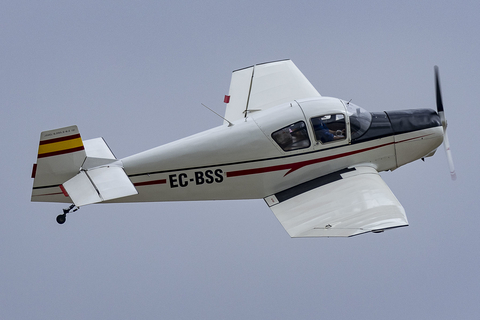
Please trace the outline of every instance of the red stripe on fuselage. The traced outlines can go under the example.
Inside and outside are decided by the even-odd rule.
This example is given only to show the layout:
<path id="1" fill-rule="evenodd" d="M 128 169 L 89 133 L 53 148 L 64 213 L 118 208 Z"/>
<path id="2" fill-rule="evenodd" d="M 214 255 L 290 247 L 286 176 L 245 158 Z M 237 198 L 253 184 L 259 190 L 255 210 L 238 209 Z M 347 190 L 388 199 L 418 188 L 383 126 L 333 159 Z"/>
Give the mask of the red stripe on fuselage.
<path id="1" fill-rule="evenodd" d="M 32 195 L 32 197 L 48 196 L 57 195 L 61 195 L 64 193 L 62 192 L 59 192 L 55 193 L 42 194 L 36 195 Z"/>
<path id="2" fill-rule="evenodd" d="M 395 143 L 393 142 L 388 143 L 372 147 L 358 150 L 320 158 L 303 161 L 295 163 L 273 166 L 261 168 L 250 169 L 228 172 L 226 173 L 228 177 L 233 177 L 254 174 L 270 172 L 274 171 L 285 170 L 289 169 L 285 176 L 305 166 L 323 162 L 340 158 L 368 151 L 390 145 Z"/>
<path id="3" fill-rule="evenodd" d="M 159 180 L 158 180 L 142 182 L 133 183 L 133 184 L 135 187 L 140 186 L 152 185 L 159 184 L 166 184 L 166 179 L 161 179 Z"/>
<path id="4" fill-rule="evenodd" d="M 432 134 L 424 135 L 396 142 L 391 142 L 384 144 L 354 151 L 347 152 L 325 157 L 303 161 L 294 163 L 274 166 L 260 168 L 248 169 L 236 171 L 227 172 L 226 175 L 228 177 L 234 177 L 255 174 L 277 171 L 290 169 L 285 175 L 285 176 L 303 167 L 314 164 L 332 160 L 344 157 L 349 156 L 368 151 L 383 147 L 397 143 L 405 142 L 425 137 Z"/>

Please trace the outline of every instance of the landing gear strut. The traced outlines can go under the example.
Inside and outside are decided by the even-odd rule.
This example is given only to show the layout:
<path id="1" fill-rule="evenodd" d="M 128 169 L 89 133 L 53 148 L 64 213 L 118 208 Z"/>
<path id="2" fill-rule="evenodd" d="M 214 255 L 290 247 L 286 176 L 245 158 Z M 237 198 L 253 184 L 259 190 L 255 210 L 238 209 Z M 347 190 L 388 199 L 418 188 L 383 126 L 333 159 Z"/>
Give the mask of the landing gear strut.
<path id="1" fill-rule="evenodd" d="M 75 208 L 76 206 L 73 204 L 68 207 L 69 208 L 63 209 L 63 214 L 58 215 L 56 218 L 56 220 L 58 224 L 62 224 L 66 222 L 66 216 L 68 212 L 69 214 L 71 210 L 74 209 L 72 212 L 78 211 L 79 207 Z"/>

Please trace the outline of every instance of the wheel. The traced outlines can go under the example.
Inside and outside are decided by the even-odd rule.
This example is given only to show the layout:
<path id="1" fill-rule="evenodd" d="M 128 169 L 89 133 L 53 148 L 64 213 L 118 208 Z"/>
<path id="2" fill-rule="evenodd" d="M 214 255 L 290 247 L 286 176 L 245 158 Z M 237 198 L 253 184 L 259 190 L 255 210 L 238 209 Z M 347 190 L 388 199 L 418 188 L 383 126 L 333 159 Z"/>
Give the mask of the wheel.
<path id="1" fill-rule="evenodd" d="M 66 214 L 61 214 L 57 216 L 56 219 L 56 220 L 58 224 L 62 224 L 65 223 L 66 219 Z"/>

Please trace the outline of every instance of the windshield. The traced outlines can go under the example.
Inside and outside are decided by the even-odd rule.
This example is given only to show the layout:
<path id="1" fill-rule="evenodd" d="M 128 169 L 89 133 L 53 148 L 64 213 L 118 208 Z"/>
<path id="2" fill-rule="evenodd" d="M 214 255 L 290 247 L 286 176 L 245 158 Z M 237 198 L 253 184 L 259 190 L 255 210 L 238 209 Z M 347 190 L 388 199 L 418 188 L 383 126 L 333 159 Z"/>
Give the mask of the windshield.
<path id="1" fill-rule="evenodd" d="M 350 120 L 351 138 L 353 140 L 360 137 L 367 131 L 370 126 L 372 119 L 371 114 L 364 109 L 350 102 L 344 102 Z"/>

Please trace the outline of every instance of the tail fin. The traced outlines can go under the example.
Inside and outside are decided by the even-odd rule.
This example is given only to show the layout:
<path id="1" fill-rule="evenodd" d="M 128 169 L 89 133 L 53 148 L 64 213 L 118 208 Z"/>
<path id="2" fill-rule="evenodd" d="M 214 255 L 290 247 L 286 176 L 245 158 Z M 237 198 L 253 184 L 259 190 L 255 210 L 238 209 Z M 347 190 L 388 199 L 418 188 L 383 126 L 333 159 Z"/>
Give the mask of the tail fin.
<path id="1" fill-rule="evenodd" d="M 61 189 L 60 185 L 77 174 L 82 166 L 86 158 L 85 148 L 79 132 L 77 126 L 70 126 L 63 128 L 41 132 L 37 159 L 37 163 L 34 166 L 32 176 L 34 179 L 32 195 L 31 201 L 52 202 L 71 202 L 71 200 L 65 196 Z"/>
<path id="2" fill-rule="evenodd" d="M 78 206 L 105 201 L 130 195 L 137 194 L 137 191 L 124 171 L 122 163 L 116 159 L 103 139 L 99 138 L 83 141 L 76 126 L 71 126 L 54 130 L 46 131 L 41 133 L 37 162 L 34 166 L 32 174 L 34 181 L 31 200 L 42 202 L 60 202 L 73 203 Z"/>

